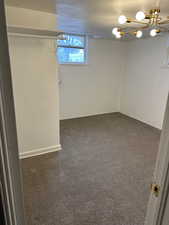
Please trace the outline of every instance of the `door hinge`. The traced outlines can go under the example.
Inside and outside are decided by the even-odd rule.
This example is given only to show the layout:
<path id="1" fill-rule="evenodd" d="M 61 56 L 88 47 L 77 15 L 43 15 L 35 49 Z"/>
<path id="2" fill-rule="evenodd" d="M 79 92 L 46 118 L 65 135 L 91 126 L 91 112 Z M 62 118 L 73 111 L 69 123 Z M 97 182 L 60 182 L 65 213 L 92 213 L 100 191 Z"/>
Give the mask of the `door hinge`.
<path id="1" fill-rule="evenodd" d="M 160 192 L 160 186 L 154 183 L 152 184 L 151 185 L 151 190 L 155 196 L 156 197 L 158 197 Z"/>

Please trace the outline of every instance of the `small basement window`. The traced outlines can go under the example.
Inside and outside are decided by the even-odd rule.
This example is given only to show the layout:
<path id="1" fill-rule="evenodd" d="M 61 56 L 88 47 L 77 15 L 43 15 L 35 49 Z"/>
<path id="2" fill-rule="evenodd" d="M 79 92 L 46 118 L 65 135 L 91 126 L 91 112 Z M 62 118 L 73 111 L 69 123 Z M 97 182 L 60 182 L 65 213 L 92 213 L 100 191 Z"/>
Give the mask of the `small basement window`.
<path id="1" fill-rule="evenodd" d="M 58 62 L 61 64 L 85 64 L 86 62 L 86 54 L 87 56 L 86 49 L 86 36 L 75 35 L 71 35 L 68 34 L 64 35 L 65 40 L 58 40 L 57 43 L 57 48 Z"/>

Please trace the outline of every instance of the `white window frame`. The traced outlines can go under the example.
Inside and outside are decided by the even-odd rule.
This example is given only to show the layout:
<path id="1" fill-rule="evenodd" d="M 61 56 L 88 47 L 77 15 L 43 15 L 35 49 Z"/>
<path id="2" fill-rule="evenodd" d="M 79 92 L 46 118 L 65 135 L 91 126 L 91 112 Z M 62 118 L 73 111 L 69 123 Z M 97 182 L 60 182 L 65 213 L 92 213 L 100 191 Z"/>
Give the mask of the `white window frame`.
<path id="1" fill-rule="evenodd" d="M 74 34 L 69 33 L 65 33 L 65 35 L 71 35 L 69 36 L 73 35 L 72 36 L 84 37 L 84 47 L 73 46 L 69 45 L 68 46 L 60 45 L 57 44 L 57 48 L 60 47 L 67 48 L 80 49 L 84 49 L 84 62 L 65 62 L 63 63 L 59 62 L 59 58 L 58 61 L 58 63 L 61 65 L 86 65 L 88 62 L 88 39 L 86 35 Z"/>

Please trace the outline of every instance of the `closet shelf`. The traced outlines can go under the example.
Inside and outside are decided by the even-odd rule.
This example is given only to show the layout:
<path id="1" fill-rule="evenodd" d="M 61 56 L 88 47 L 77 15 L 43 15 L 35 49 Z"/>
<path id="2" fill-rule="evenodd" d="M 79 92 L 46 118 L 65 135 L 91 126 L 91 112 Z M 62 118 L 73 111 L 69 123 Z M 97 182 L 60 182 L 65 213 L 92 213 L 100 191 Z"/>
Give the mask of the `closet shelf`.
<path id="1" fill-rule="evenodd" d="M 7 26 L 8 35 L 10 36 L 27 37 L 35 38 L 50 39 L 58 39 L 60 35 L 64 34 L 64 32 L 56 30 L 52 30 L 38 29 L 27 27 L 11 26 Z"/>

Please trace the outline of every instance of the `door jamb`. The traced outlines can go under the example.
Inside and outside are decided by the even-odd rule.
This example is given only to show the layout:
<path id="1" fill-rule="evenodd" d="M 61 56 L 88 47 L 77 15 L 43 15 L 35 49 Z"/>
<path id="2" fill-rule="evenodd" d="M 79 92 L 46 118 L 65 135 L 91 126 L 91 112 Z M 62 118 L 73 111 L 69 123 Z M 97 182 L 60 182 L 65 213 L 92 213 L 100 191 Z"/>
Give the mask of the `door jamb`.
<path id="1" fill-rule="evenodd" d="M 12 82 L 11 75 L 9 54 L 6 21 L 4 0 L 0 0 L 0 25 L 1 29 L 0 36 L 0 94 L 0 189 L 2 197 L 6 225 L 25 225 L 24 214 L 24 207 L 23 203 L 22 190 L 20 169 L 18 149 L 17 140 L 16 123 L 15 118 L 14 104 L 12 86 Z"/>

